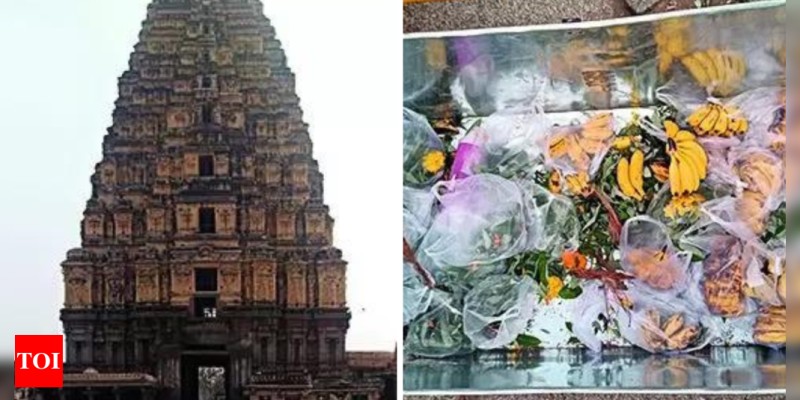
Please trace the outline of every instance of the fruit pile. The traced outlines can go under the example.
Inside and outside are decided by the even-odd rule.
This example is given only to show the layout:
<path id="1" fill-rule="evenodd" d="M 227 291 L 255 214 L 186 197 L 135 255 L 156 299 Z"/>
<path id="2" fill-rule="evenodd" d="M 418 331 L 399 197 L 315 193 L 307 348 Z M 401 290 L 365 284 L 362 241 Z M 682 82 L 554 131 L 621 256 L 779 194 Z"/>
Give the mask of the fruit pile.
<path id="1" fill-rule="evenodd" d="M 444 357 L 482 350 L 582 344 L 594 350 L 621 340 L 654 353 L 692 352 L 707 345 L 754 344 L 780 348 L 786 341 L 786 252 L 785 83 L 771 86 L 753 84 L 766 75 L 754 67 L 753 54 L 740 47 L 695 43 L 686 21 L 672 20 L 657 24 L 654 37 L 661 83 L 682 96 L 658 96 L 659 104 L 646 108 L 549 115 L 540 103 L 508 106 L 487 116 L 444 120 L 404 110 L 404 225 L 405 353 L 421 357 Z M 563 329 L 569 332 L 570 339 L 554 343 L 541 326 L 554 306 L 568 318 Z M 769 48 L 777 62 L 784 50 L 778 46 Z M 748 336 L 744 343 L 731 338 Z"/>

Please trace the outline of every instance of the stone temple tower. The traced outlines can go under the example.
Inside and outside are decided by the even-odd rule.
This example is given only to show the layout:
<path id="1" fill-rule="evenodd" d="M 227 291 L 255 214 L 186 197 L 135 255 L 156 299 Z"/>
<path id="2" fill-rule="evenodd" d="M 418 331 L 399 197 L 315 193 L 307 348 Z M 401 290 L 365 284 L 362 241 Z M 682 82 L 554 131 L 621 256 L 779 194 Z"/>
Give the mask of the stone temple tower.
<path id="1" fill-rule="evenodd" d="M 66 338 L 67 363 L 63 398 L 133 398 L 198 399 L 198 371 L 205 367 L 223 368 L 227 399 L 377 398 L 382 382 L 349 376 L 345 340 L 349 318 L 345 297 L 345 263 L 331 241 L 333 222 L 324 203 L 322 179 L 294 88 L 295 78 L 259 0 L 153 0 L 127 70 L 119 80 L 119 96 L 111 125 L 103 143 L 103 157 L 91 179 L 93 191 L 83 214 L 81 247 L 69 251 L 62 265 L 66 296 L 61 316 Z"/>

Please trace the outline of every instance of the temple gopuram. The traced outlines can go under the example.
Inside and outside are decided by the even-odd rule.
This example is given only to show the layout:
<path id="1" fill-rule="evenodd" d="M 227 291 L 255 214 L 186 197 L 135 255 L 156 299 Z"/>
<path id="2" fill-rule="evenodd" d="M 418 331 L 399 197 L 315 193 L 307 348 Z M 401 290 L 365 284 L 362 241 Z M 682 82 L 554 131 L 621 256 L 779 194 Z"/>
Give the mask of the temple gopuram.
<path id="1" fill-rule="evenodd" d="M 312 155 L 312 145 L 295 90 L 295 78 L 259 0 L 153 0 L 127 70 L 120 78 L 112 125 L 103 141 L 103 157 L 91 178 L 92 194 L 83 213 L 80 248 L 70 250 L 62 265 L 66 299 L 61 314 L 66 340 L 65 389 L 31 393 L 31 398 L 69 400 L 83 399 L 254 400 L 348 399 L 369 400 L 395 397 L 395 353 L 347 353 L 344 346 L 350 318 L 345 296 L 346 264 L 332 242 L 333 221 L 323 200 L 323 178 Z M 210 370 L 222 373 L 222 393 L 203 395 L 204 376 Z"/>

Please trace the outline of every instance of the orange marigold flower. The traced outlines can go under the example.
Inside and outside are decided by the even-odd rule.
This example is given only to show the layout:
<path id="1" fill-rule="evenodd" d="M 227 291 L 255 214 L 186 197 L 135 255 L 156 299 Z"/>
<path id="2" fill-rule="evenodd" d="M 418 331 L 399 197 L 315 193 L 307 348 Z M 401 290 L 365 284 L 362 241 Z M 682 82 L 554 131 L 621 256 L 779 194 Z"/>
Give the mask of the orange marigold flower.
<path id="1" fill-rule="evenodd" d="M 558 297 L 560 292 L 564 286 L 563 282 L 560 278 L 555 276 L 548 277 L 548 283 L 547 292 L 545 298 L 545 302 L 549 304 L 549 302 Z"/>
<path id="2" fill-rule="evenodd" d="M 562 263 L 567 271 L 582 270 L 587 268 L 587 258 L 577 250 L 567 250 L 562 253 L 562 258 L 561 256 Z"/>

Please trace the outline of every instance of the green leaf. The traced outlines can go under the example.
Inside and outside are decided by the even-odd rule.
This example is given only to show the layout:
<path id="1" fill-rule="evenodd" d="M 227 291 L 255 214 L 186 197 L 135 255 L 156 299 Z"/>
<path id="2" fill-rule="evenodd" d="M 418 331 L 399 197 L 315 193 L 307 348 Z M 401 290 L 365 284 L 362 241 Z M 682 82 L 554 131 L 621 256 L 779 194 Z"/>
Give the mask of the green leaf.
<path id="1" fill-rule="evenodd" d="M 568 331 L 571 332 L 572 332 L 573 326 L 572 322 L 567 321 L 565 324 Z"/>
<path id="2" fill-rule="evenodd" d="M 518 345 L 522 347 L 526 347 L 533 348 L 541 346 L 541 340 L 533 336 L 521 334 L 516 339 Z"/>
<path id="3" fill-rule="evenodd" d="M 577 287 L 571 288 L 567 286 L 563 287 L 559 293 L 559 297 L 563 299 L 572 299 L 576 298 L 582 294 L 582 289 L 581 287 Z"/>
<path id="4" fill-rule="evenodd" d="M 576 337 L 570 337 L 567 343 L 569 345 L 574 345 L 581 344 L 581 341 Z"/>

